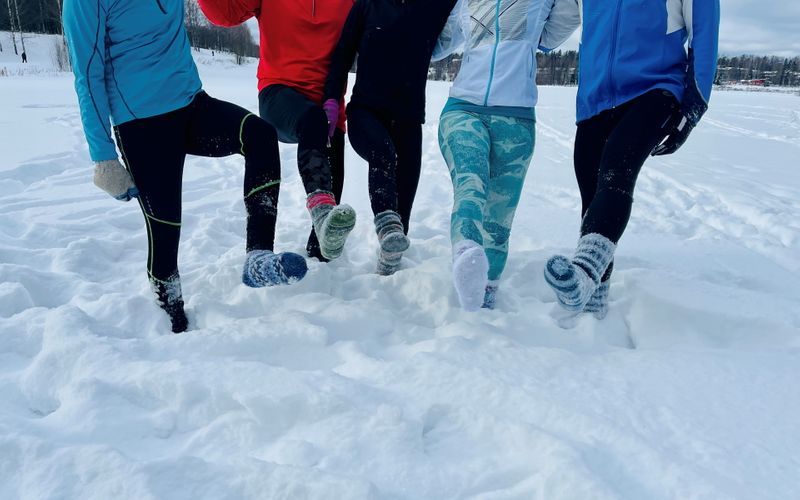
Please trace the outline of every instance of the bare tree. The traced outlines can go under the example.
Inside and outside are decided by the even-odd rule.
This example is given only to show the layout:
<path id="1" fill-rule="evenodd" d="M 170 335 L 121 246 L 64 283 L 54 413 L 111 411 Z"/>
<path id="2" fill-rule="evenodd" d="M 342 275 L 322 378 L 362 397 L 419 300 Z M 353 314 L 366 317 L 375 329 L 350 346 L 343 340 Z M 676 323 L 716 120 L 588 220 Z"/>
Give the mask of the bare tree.
<path id="1" fill-rule="evenodd" d="M 17 0 L 14 0 L 15 11 L 16 15 L 16 19 L 17 27 L 20 33 L 20 37 L 22 48 L 23 53 L 27 52 L 26 51 L 25 46 L 24 39 L 21 27 L 22 26 L 20 17 L 19 12 L 19 8 Z"/>
<path id="2" fill-rule="evenodd" d="M 10 29 L 12 37 L 12 42 L 14 47 L 14 51 L 17 56 L 19 54 L 17 48 L 15 34 L 14 19 L 11 8 L 11 0 L 7 0 L 7 4 L 9 17 L 9 21 Z"/>

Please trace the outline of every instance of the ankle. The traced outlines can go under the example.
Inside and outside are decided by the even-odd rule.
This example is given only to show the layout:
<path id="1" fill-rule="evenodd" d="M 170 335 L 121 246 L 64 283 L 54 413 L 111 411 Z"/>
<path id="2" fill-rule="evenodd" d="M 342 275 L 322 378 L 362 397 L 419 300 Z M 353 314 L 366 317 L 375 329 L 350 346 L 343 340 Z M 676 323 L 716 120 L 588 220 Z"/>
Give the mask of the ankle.
<path id="1" fill-rule="evenodd" d="M 316 207 L 327 205 L 332 206 L 336 206 L 336 200 L 332 192 L 317 190 L 307 196 L 307 207 L 309 211 L 313 211 Z"/>

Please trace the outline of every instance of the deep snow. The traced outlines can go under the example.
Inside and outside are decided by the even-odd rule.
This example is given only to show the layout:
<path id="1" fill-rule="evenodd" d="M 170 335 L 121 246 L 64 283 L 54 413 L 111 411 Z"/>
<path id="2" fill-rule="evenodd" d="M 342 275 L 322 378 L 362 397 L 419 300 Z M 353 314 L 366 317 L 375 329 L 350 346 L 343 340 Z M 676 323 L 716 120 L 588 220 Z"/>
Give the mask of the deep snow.
<path id="1" fill-rule="evenodd" d="M 146 237 L 138 206 L 114 201 L 94 187 L 70 76 L 0 77 L 0 499 L 297 498 L 326 499 L 793 499 L 800 498 L 800 233 L 800 97 L 778 94 L 716 93 L 707 117 L 678 155 L 648 161 L 639 184 L 633 219 L 619 250 L 609 317 L 600 323 L 586 316 L 571 330 L 560 329 L 549 314 L 556 301 L 542 278 L 543 263 L 550 254 L 569 250 L 577 238 L 579 201 L 571 166 L 575 89 L 541 88 L 536 153 L 512 234 L 512 251 L 495 312 L 461 313 L 450 282 L 449 211 L 453 191 L 436 143 L 437 120 L 449 87 L 431 82 L 424 142 L 424 171 L 411 226 L 412 246 L 401 272 L 387 279 L 374 274 L 377 244 L 371 227 L 364 162 L 348 148 L 345 198 L 361 217 L 341 260 L 328 266 L 309 260 L 309 276 L 296 286 L 251 291 L 239 282 L 244 249 L 241 158 L 188 160 L 184 188 L 184 221 L 180 262 L 188 311 L 197 329 L 175 337 L 149 294 L 145 277 Z M 277 249 L 301 252 L 310 226 L 292 146 L 282 146 L 283 174 Z M 256 111 L 255 66 L 239 67 L 198 55 L 206 90 Z"/>

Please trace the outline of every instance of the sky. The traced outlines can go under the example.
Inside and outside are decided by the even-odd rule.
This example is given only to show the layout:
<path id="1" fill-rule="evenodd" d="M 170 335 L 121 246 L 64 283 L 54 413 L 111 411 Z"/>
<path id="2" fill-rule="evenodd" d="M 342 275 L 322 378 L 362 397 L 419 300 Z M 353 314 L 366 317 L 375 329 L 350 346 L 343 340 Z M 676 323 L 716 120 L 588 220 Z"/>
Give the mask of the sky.
<path id="1" fill-rule="evenodd" d="M 720 51 L 721 55 L 761 54 L 788 57 L 800 56 L 800 0 L 721 0 Z M 579 39 L 577 34 L 561 48 L 565 49 L 577 49 Z"/>
<path id="2" fill-rule="evenodd" d="M 746 54 L 773 55 L 785 57 L 793 57 L 800 56 L 800 0 L 721 0 L 720 54 L 728 56 Z M 577 33 L 561 48 L 567 50 L 577 50 L 579 41 L 579 33 Z M 257 41 L 258 33 L 258 25 L 253 19 L 249 25 Z"/>

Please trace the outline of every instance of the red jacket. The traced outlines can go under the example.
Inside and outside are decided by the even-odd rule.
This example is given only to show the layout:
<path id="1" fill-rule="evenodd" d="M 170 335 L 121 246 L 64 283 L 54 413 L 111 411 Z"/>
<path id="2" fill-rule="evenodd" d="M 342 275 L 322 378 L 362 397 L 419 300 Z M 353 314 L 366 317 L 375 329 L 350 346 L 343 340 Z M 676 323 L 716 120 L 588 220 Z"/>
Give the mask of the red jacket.
<path id="1" fill-rule="evenodd" d="M 339 39 L 341 32 L 354 0 L 199 0 L 200 8 L 212 23 L 227 27 L 239 25 L 252 17 L 257 17 L 260 34 L 260 58 L 257 76 L 259 91 L 270 85 L 282 84 L 293 88 L 315 102 L 322 104 L 324 89 L 332 53 Z M 344 126 L 344 106 L 342 105 L 339 125 Z"/>

